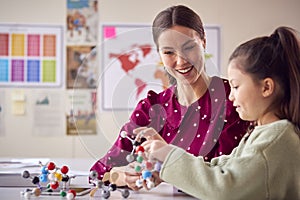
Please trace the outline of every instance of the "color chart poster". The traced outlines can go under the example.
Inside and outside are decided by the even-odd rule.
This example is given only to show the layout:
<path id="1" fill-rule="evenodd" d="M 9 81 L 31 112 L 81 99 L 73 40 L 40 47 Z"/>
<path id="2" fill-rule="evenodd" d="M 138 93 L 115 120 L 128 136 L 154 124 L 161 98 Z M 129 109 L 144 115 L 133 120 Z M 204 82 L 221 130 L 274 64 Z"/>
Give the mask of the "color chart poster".
<path id="1" fill-rule="evenodd" d="M 25 25 L 7 24 L 0 24 L 0 86 L 36 87 L 57 87 L 62 85 L 62 63 L 63 59 L 62 55 L 63 39 L 63 30 L 62 26 Z"/>

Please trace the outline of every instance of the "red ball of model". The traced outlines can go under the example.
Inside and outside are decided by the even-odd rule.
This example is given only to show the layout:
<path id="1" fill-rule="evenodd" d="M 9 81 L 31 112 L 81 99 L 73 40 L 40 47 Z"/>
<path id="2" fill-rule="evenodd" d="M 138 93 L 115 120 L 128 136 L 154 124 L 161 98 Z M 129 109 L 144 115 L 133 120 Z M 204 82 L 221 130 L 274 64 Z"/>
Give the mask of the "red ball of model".
<path id="1" fill-rule="evenodd" d="M 47 165 L 47 169 L 50 170 L 54 170 L 56 166 L 55 163 L 51 162 L 50 161 Z"/>
<path id="2" fill-rule="evenodd" d="M 55 190 L 56 189 L 58 188 L 59 184 L 57 181 L 55 182 L 50 184 L 50 187 Z"/>
<path id="3" fill-rule="evenodd" d="M 144 146 L 137 146 L 135 152 L 136 150 L 136 153 L 140 152 L 144 152 L 145 151 L 143 147 Z"/>
<path id="4" fill-rule="evenodd" d="M 76 196 L 76 191 L 71 189 L 68 191 L 67 198 L 68 199 L 74 199 Z"/>
<path id="5" fill-rule="evenodd" d="M 70 169 L 66 166 L 62 166 L 60 170 L 62 174 L 67 174 L 69 170 Z"/>

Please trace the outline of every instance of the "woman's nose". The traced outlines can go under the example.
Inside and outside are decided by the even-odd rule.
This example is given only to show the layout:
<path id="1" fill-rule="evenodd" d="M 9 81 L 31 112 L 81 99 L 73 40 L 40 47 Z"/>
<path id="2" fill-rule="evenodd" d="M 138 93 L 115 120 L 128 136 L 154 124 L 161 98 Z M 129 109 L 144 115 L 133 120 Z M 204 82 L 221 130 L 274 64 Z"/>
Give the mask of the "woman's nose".
<path id="1" fill-rule="evenodd" d="M 181 65 L 186 63 L 187 62 L 186 58 L 182 55 L 178 53 L 177 52 L 177 57 L 176 55 L 177 61 L 177 65 Z"/>

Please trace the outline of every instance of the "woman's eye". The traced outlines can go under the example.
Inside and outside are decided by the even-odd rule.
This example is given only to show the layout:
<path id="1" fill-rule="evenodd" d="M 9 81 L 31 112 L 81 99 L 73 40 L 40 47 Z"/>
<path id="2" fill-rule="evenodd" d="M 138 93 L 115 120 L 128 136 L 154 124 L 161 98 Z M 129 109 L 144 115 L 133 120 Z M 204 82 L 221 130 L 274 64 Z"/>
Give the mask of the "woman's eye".
<path id="1" fill-rule="evenodd" d="M 175 53 L 172 51 L 164 51 L 163 54 L 169 55 Z"/>
<path id="2" fill-rule="evenodd" d="M 190 45 L 184 48 L 185 50 L 189 50 L 193 49 L 196 45 L 194 44 L 192 45 Z"/>

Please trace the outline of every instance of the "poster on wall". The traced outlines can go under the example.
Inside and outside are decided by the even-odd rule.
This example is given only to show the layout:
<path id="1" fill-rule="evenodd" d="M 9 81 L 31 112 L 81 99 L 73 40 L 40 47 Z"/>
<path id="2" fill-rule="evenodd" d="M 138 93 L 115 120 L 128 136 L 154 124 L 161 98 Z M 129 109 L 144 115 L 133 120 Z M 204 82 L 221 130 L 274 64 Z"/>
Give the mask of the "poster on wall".
<path id="1" fill-rule="evenodd" d="M 87 89 L 96 88 L 97 84 L 96 81 L 98 77 L 97 76 L 97 66 L 98 68 L 97 61 L 97 54 L 96 47 L 92 46 L 67 46 L 67 80 L 66 85 L 67 83 L 67 88 L 76 88 Z"/>
<path id="2" fill-rule="evenodd" d="M 102 29 L 102 43 L 101 45 L 102 61 L 101 69 L 102 73 L 101 80 L 99 80 L 102 90 L 101 109 L 105 111 L 116 110 L 125 110 L 134 108 L 136 104 L 141 98 L 145 98 L 148 90 L 161 91 L 166 87 L 163 83 L 166 83 L 166 77 L 158 55 L 152 41 L 151 30 L 150 26 L 144 25 L 126 25 L 103 24 Z"/>
<path id="3" fill-rule="evenodd" d="M 221 74 L 221 30 L 220 26 L 214 25 L 206 25 L 205 27 L 204 25 L 206 40 L 205 59 L 206 59 L 205 63 L 206 67 L 206 72 L 211 76 L 215 76 L 213 75 L 220 76 Z"/>
<path id="4" fill-rule="evenodd" d="M 83 44 L 90 43 L 94 45 L 97 43 L 98 35 L 98 0 L 67 0 L 67 13 L 66 20 L 67 26 L 66 35 L 67 43 L 71 45 L 78 44 Z"/>
<path id="5" fill-rule="evenodd" d="M 0 86 L 13 86 L 24 87 L 28 86 L 39 87 L 57 87 L 62 85 L 62 64 L 63 30 L 63 26 L 37 25 L 0 24 Z"/>
<path id="6" fill-rule="evenodd" d="M 5 96 L 5 91 L 1 90 L 0 91 L 0 136 L 4 136 L 5 134 L 5 129 L 4 114 Z"/>
<path id="7" fill-rule="evenodd" d="M 96 111 L 97 107 L 96 106 L 97 102 L 96 95 L 97 97 L 96 91 L 92 90 L 79 90 L 73 89 L 75 90 L 68 90 L 67 97 L 66 117 L 67 125 L 67 135 L 87 135 L 96 134 L 97 130 L 96 129 Z"/>
<path id="8" fill-rule="evenodd" d="M 39 92 L 35 92 L 32 94 L 33 102 L 32 100 L 33 108 L 33 112 L 32 110 L 33 118 L 32 123 L 33 131 L 33 135 L 40 136 L 60 136 L 64 134 L 63 130 L 64 120 L 64 97 L 61 92 L 47 91 L 43 91 Z"/>
<path id="9" fill-rule="evenodd" d="M 152 38 L 151 28 L 149 25 L 115 24 L 103 24 L 101 28 L 102 32 L 102 38 L 101 49 L 102 61 L 101 68 L 102 74 L 99 81 L 100 87 L 102 91 L 101 108 L 104 111 L 119 110 L 132 110 L 141 99 L 146 97 L 148 91 L 151 90 L 159 92 L 168 87 L 168 79 L 165 74 L 164 70 Z M 217 26 L 205 26 L 207 36 L 206 61 L 206 68 L 209 74 L 212 75 L 218 74 L 220 61 L 220 28 Z"/>

